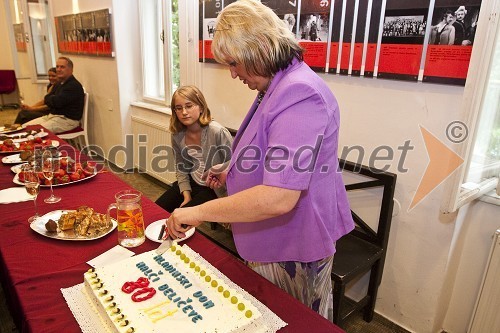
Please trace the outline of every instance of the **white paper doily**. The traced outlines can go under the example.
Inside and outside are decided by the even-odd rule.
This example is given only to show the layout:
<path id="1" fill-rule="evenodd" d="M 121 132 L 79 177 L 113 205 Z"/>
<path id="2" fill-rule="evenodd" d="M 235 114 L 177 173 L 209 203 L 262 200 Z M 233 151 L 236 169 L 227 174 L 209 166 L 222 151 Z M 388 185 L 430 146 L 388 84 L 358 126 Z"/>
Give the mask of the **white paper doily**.
<path id="1" fill-rule="evenodd" d="M 103 333 L 103 328 L 108 332 L 112 332 L 111 328 L 105 326 L 105 321 L 101 319 L 97 311 L 89 301 L 84 292 L 84 284 L 83 283 L 67 288 L 62 288 L 61 291 L 70 309 L 81 328 L 83 333 Z M 211 269 L 216 277 L 222 280 L 231 288 L 235 289 L 256 307 L 261 312 L 262 317 L 247 328 L 249 333 L 274 333 L 288 324 L 286 323 L 263 304 L 239 286 L 230 280 L 214 267 L 200 255 L 192 250 L 188 246 L 184 245 L 183 250 L 189 256 L 199 261 Z"/>
<path id="2" fill-rule="evenodd" d="M 83 333 L 103 333 L 103 329 L 107 332 L 114 332 L 107 326 L 105 321 L 101 319 L 93 305 L 89 301 L 87 297 L 84 293 L 84 284 L 82 283 L 72 287 L 66 288 L 61 288 L 61 291 L 70 309 L 78 323 Z"/>

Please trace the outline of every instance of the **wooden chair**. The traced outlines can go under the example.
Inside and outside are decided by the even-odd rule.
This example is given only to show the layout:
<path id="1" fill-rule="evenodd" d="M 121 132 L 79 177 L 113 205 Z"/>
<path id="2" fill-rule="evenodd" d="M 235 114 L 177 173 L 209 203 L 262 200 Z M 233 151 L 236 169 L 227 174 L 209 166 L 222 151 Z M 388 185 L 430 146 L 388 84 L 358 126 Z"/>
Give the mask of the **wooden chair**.
<path id="1" fill-rule="evenodd" d="M 383 188 L 380 211 L 378 218 L 378 227 L 374 230 L 359 216 L 352 210 L 352 215 L 356 225 L 354 230 L 337 241 L 336 246 L 337 252 L 335 253 L 333 267 L 331 275 L 333 286 L 333 322 L 341 327 L 347 318 L 356 311 L 362 310 L 364 320 L 370 322 L 373 318 L 378 289 L 383 273 L 393 209 L 393 200 L 397 175 L 347 161 L 339 160 L 340 167 L 343 171 L 358 174 L 363 181 L 345 185 L 347 191 L 365 190 L 379 187 Z M 366 295 L 357 301 L 345 295 L 346 287 L 348 283 L 365 275 L 369 271 L 369 283 Z"/>
<path id="2" fill-rule="evenodd" d="M 66 140 L 74 140 L 80 150 L 87 146 L 88 146 L 89 142 L 88 137 L 88 114 L 89 96 L 88 92 L 84 92 L 84 105 L 82 117 L 80 121 L 80 126 L 72 130 L 57 134 L 59 138 Z M 81 143 L 83 138 L 83 144 Z"/>

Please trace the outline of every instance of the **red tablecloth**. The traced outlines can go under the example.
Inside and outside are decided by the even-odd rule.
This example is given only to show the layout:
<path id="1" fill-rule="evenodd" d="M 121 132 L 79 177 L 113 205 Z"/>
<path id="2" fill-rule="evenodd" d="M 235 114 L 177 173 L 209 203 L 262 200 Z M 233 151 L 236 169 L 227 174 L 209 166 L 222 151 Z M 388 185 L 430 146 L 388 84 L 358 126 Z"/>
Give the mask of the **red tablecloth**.
<path id="1" fill-rule="evenodd" d="M 33 201 L 0 205 L 0 278 L 16 324 L 20 332 L 81 332 L 64 299 L 60 290 L 83 282 L 83 274 L 89 267 L 86 262 L 116 245 L 117 237 L 115 232 L 97 240 L 89 241 L 65 241 L 50 239 L 36 233 L 30 229 L 27 220 L 34 212 Z M 320 332 L 339 333 L 344 331 L 311 310 L 248 268 L 240 261 L 197 232 L 185 243 L 199 253 L 215 267 L 267 306 L 289 324 L 279 332 Z M 100 212 L 106 212 L 107 206 L 114 201 L 114 193 L 130 187 L 112 173 L 105 171 L 90 179 L 69 185 L 54 187 L 54 193 L 63 199 L 57 204 L 47 204 L 42 201 L 51 194 L 49 188 L 43 188 L 37 200 L 40 214 L 59 209 L 74 209 L 82 205 L 87 205 Z M 167 216 L 165 211 L 144 196 L 142 203 L 146 225 Z M 16 186 L 12 181 L 14 175 L 9 168 L 13 165 L 0 165 L 0 189 Z M 154 249 L 158 244 L 147 240 L 144 244 L 132 250 L 137 254 Z M 57 138 L 52 134 L 47 138 Z"/>

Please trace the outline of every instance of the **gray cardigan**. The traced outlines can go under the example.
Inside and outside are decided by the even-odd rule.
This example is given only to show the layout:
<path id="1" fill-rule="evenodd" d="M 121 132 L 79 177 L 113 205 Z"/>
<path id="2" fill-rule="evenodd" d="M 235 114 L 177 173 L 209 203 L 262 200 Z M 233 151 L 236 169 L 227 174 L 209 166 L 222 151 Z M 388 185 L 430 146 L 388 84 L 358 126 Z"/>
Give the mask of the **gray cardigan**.
<path id="1" fill-rule="evenodd" d="M 231 158 L 231 147 L 233 140 L 232 136 L 227 129 L 215 121 L 211 121 L 207 126 L 203 127 L 201 137 L 201 146 L 203 159 L 205 162 L 205 171 L 218 164 L 223 164 L 227 167 Z M 191 190 L 189 175 L 191 170 L 195 163 L 187 153 L 187 151 L 184 139 L 185 135 L 185 131 L 181 131 L 171 136 L 175 160 L 176 177 L 179 187 L 181 193 L 186 190 Z M 215 190 L 218 197 L 227 195 L 226 186 Z"/>

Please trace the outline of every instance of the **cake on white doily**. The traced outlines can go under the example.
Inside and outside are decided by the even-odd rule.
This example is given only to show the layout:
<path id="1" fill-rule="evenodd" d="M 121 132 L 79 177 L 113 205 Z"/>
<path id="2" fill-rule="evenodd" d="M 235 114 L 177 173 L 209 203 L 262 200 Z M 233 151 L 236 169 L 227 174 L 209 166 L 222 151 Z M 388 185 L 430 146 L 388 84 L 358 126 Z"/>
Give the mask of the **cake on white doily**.
<path id="1" fill-rule="evenodd" d="M 258 301 L 227 278 L 186 245 L 173 246 L 161 256 L 152 251 L 144 253 L 108 266 L 89 270 L 84 275 L 83 299 L 93 306 L 89 307 L 109 332 L 145 332 L 149 333 L 170 331 L 175 332 L 215 332 L 219 333 L 246 332 L 275 332 L 286 325 L 283 321 Z M 80 305 L 74 301 L 69 290 L 63 290 L 63 294 L 81 326 L 78 314 L 85 311 L 80 310 Z M 82 328 L 84 332 L 93 331 Z"/>

